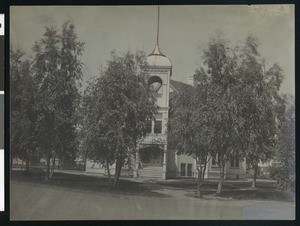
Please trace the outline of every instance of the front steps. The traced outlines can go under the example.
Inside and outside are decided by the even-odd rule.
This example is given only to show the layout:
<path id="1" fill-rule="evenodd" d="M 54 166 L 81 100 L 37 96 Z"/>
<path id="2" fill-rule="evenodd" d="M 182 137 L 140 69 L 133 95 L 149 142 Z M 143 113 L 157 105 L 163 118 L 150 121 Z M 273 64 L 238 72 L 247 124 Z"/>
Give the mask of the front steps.
<path id="1" fill-rule="evenodd" d="M 163 167 L 161 166 L 146 166 L 148 167 L 144 167 L 138 170 L 138 176 L 142 178 L 162 178 L 163 171 Z"/>

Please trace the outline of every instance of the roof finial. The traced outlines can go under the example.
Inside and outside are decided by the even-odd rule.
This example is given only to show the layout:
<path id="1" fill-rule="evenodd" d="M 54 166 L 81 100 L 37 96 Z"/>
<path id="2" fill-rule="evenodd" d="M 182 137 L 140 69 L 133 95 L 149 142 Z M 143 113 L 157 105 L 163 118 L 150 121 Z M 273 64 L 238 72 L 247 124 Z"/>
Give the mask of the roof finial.
<path id="1" fill-rule="evenodd" d="M 157 40 L 156 45 L 153 51 L 150 55 L 159 55 L 166 56 L 164 55 L 163 55 L 159 49 L 159 30 L 160 14 L 160 7 L 158 4 L 158 10 L 157 25 Z"/>
<path id="2" fill-rule="evenodd" d="M 160 12 L 160 7 L 158 4 L 158 14 L 157 27 L 157 43 L 156 43 L 158 47 L 159 43 L 159 26 Z"/>

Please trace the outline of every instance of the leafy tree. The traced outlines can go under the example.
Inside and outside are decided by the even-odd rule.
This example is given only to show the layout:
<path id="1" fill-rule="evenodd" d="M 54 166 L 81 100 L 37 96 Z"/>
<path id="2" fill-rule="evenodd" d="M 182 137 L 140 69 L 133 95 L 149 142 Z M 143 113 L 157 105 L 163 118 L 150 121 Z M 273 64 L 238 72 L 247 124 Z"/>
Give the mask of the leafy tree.
<path id="1" fill-rule="evenodd" d="M 258 169 L 258 163 L 270 161 L 274 156 L 274 149 L 276 142 L 276 138 L 279 132 L 280 120 L 280 116 L 284 109 L 284 103 L 279 91 L 283 76 L 281 68 L 276 64 L 266 71 L 264 64 L 264 60 L 259 53 L 259 42 L 257 38 L 252 35 L 249 35 L 246 40 L 245 44 L 241 50 L 240 59 L 240 65 L 238 69 L 240 93 L 237 103 L 240 115 L 243 120 L 243 134 L 245 143 L 243 156 L 247 158 L 247 162 L 254 170 L 254 174 L 252 187 L 256 187 L 256 180 Z"/>
<path id="2" fill-rule="evenodd" d="M 280 128 L 282 115 L 284 111 L 284 98 L 280 95 L 279 91 L 283 76 L 281 68 L 276 64 L 272 66 L 269 70 L 266 70 L 264 60 L 260 55 L 258 50 L 259 44 L 258 40 L 253 35 L 248 36 L 243 46 L 237 45 L 231 48 L 228 43 L 218 35 L 212 39 L 207 48 L 203 53 L 204 64 L 205 68 L 201 68 L 200 73 L 204 77 L 210 78 L 209 89 L 214 91 L 210 93 L 210 100 L 207 105 L 208 109 L 211 109 L 211 120 L 213 133 L 210 140 L 210 154 L 218 158 L 217 164 L 220 166 L 220 178 L 217 193 L 221 193 L 224 174 L 225 164 L 234 156 L 246 158 L 250 164 L 254 167 L 255 171 L 253 182 L 255 187 L 257 171 L 257 166 L 260 161 L 265 162 L 271 159 L 274 155 L 274 149 L 278 132 Z"/>
<path id="3" fill-rule="evenodd" d="M 214 36 L 208 44 L 208 48 L 204 50 L 203 55 L 204 60 L 203 64 L 205 68 L 201 68 L 201 73 L 203 77 L 210 77 L 209 89 L 213 92 L 209 92 L 209 100 L 207 103 L 207 107 L 211 115 L 210 121 L 211 125 L 211 130 L 213 133 L 210 140 L 210 153 L 213 157 L 218 159 L 217 163 L 220 168 L 220 177 L 217 192 L 217 194 L 220 194 L 222 190 L 224 177 L 224 173 L 226 162 L 234 155 L 239 155 L 241 150 L 241 128 L 242 122 L 237 113 L 238 111 L 236 103 L 236 99 L 238 98 L 238 90 L 237 85 L 239 81 L 237 71 L 238 59 L 237 55 L 238 49 L 237 47 L 231 48 L 226 40 L 225 40 L 219 35 Z"/>
<path id="4" fill-rule="evenodd" d="M 197 70 L 194 76 L 197 83 L 197 87 L 191 87 L 183 92 L 175 99 L 171 105 L 171 109 L 169 117 L 168 130 L 168 140 L 171 145 L 175 146 L 179 153 L 183 153 L 193 157 L 196 161 L 198 174 L 198 180 L 197 184 L 198 196 L 201 197 L 201 187 L 207 165 L 210 148 L 210 138 L 213 132 L 210 121 L 211 113 L 208 104 L 211 98 L 210 94 L 209 79 L 206 75 L 199 70 Z"/>
<path id="5" fill-rule="evenodd" d="M 36 144 L 35 140 L 36 132 L 35 126 L 36 118 L 36 113 L 34 104 L 36 96 L 36 85 L 34 80 L 31 74 L 30 68 L 30 64 L 28 60 L 24 60 L 24 53 L 20 48 L 16 49 L 12 47 L 10 49 L 10 67 L 11 89 L 11 116 L 10 120 L 11 134 L 11 149 L 11 162 L 14 157 L 22 158 L 21 159 L 26 161 L 26 170 L 29 171 L 29 164 L 31 156 L 36 153 Z M 11 166 L 12 168 L 12 161 Z"/>
<path id="6" fill-rule="evenodd" d="M 16 157 L 21 156 L 20 150 L 19 131 L 20 133 L 19 124 L 19 120 L 16 118 L 19 118 L 19 112 L 20 112 L 19 108 L 22 97 L 19 95 L 21 91 L 21 76 L 23 68 L 23 64 L 22 57 L 24 56 L 24 52 L 22 50 L 18 49 L 14 49 L 11 46 L 10 51 L 10 73 L 11 97 L 11 101 L 10 99 L 11 105 L 11 118 L 10 123 L 11 133 L 10 137 L 11 143 L 10 152 L 11 160 Z"/>
<path id="7" fill-rule="evenodd" d="M 69 161 L 75 159 L 79 144 L 78 136 L 78 129 L 80 114 L 79 116 L 78 108 L 80 104 L 80 95 L 78 89 L 81 86 L 80 81 L 82 77 L 82 66 L 83 64 L 79 58 L 82 54 L 84 43 L 77 40 L 77 36 L 75 30 L 75 26 L 69 22 L 67 22 L 62 25 L 62 33 L 60 36 L 61 49 L 60 50 L 60 75 L 58 78 L 58 83 L 56 87 L 57 96 L 56 97 L 57 110 L 56 115 L 58 122 L 56 130 L 58 141 L 56 149 L 56 154 L 60 159 L 62 161 Z"/>
<path id="8" fill-rule="evenodd" d="M 84 136 L 83 146 L 87 152 L 86 156 L 90 159 L 105 166 L 107 171 L 110 184 L 114 189 L 117 186 L 122 168 L 128 155 L 135 150 L 138 140 L 145 136 L 147 131 L 147 122 L 152 119 L 157 109 L 155 105 L 155 100 L 153 92 L 147 82 L 147 75 L 142 68 L 146 66 L 144 54 L 140 53 L 135 55 L 128 52 L 124 56 L 120 57 L 113 52 L 109 61 L 108 60 L 107 67 L 101 72 L 101 76 L 90 83 L 85 92 L 82 105 L 83 107 L 84 117 L 82 127 L 82 132 Z M 115 163 L 115 172 L 113 180 L 111 179 L 110 166 Z"/>
<path id="9" fill-rule="evenodd" d="M 280 189 L 295 192 L 295 177 L 296 179 L 295 170 L 295 150 L 296 152 L 295 145 L 295 111 L 294 98 L 290 97 L 288 99 L 288 106 L 284 115 L 283 125 L 281 131 L 279 135 L 279 140 L 276 147 L 275 164 L 274 170 L 270 176 L 277 181 L 277 185 Z"/>
<path id="10" fill-rule="evenodd" d="M 46 176 L 46 180 L 49 180 L 50 168 L 50 158 L 55 159 L 57 157 L 64 159 L 74 158 L 78 147 L 77 134 L 77 108 L 79 104 L 80 98 L 78 91 L 78 81 L 82 76 L 81 68 L 82 64 L 80 57 L 83 50 L 83 43 L 79 42 L 76 35 L 74 25 L 66 21 L 62 27 L 62 33 L 58 35 L 58 31 L 53 27 L 47 27 L 43 38 L 40 42 L 36 42 L 33 47 L 34 59 L 32 69 L 34 76 L 38 83 L 36 104 L 37 112 L 37 128 L 38 132 L 37 141 L 39 149 L 47 159 Z"/>

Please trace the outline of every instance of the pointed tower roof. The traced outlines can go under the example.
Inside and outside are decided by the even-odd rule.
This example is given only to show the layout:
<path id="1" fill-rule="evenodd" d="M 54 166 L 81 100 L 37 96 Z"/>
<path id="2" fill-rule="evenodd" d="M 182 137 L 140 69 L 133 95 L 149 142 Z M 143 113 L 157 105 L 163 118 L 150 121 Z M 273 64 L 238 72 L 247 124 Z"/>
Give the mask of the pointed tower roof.
<path id="1" fill-rule="evenodd" d="M 159 46 L 160 45 L 156 44 L 155 48 L 150 55 L 158 55 L 164 56 L 166 55 L 162 54 L 159 48 Z"/>
<path id="2" fill-rule="evenodd" d="M 151 54 L 147 57 L 147 63 L 151 66 L 156 67 L 154 66 L 167 67 L 172 67 L 170 59 L 168 58 L 163 54 L 162 53 L 159 48 L 159 23 L 160 9 L 158 5 L 158 15 L 157 32 L 157 42 L 155 47 Z"/>
<path id="3" fill-rule="evenodd" d="M 147 58 L 147 62 L 149 65 L 150 66 L 154 66 L 171 67 L 172 65 L 170 59 L 160 52 L 159 45 L 156 45 L 155 49 L 153 51 Z"/>

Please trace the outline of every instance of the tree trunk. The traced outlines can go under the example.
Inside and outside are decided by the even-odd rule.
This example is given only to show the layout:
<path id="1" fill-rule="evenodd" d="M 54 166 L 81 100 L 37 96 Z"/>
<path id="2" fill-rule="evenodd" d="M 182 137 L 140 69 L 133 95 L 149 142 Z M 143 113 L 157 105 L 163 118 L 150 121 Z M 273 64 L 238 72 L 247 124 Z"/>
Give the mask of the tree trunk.
<path id="1" fill-rule="evenodd" d="M 205 160 L 204 166 L 202 170 L 202 179 L 206 178 L 205 177 L 205 174 L 207 166 L 207 161 Z"/>
<path id="2" fill-rule="evenodd" d="M 201 192 L 202 180 L 202 171 L 198 169 L 198 173 L 197 184 L 197 195 L 200 199 L 202 196 Z"/>
<path id="3" fill-rule="evenodd" d="M 110 162 L 106 161 L 106 165 L 108 176 L 109 185 L 112 186 L 111 176 L 110 172 L 109 163 Z"/>
<path id="4" fill-rule="evenodd" d="M 30 159 L 29 153 L 26 160 L 26 169 L 27 173 L 29 171 Z"/>
<path id="5" fill-rule="evenodd" d="M 54 172 L 55 166 L 55 158 L 56 160 L 55 156 L 52 161 L 52 165 L 51 170 L 49 177 L 50 178 L 52 178 Z"/>
<path id="6" fill-rule="evenodd" d="M 218 196 L 220 193 L 221 195 L 223 185 L 224 177 L 224 172 L 225 164 L 222 164 L 221 168 L 220 166 L 220 177 L 218 186 L 217 191 Z"/>
<path id="7" fill-rule="evenodd" d="M 254 167 L 254 172 L 252 186 L 254 189 L 256 186 L 256 182 L 258 171 L 258 164 L 256 163 Z"/>
<path id="8" fill-rule="evenodd" d="M 49 180 L 50 168 L 50 152 L 48 149 L 46 159 L 46 172 L 45 179 L 48 183 Z"/>
<path id="9" fill-rule="evenodd" d="M 207 166 L 208 161 L 207 157 L 208 159 L 208 154 L 206 154 L 204 164 L 204 166 L 202 170 L 202 179 L 206 178 L 205 177 L 205 174 Z"/>
<path id="10" fill-rule="evenodd" d="M 118 184 L 120 175 L 121 173 L 122 164 L 122 160 L 119 158 L 118 157 L 116 163 L 115 176 L 113 186 L 113 188 L 116 188 Z"/>

